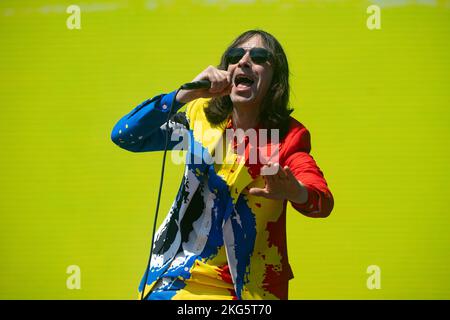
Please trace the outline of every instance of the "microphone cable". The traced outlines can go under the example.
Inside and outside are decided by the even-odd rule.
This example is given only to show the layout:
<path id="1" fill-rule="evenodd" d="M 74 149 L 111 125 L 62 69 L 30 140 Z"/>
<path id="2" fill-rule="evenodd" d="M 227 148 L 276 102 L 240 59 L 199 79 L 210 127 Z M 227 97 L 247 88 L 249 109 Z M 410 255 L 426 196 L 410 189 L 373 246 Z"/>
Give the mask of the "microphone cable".
<path id="1" fill-rule="evenodd" d="M 162 190 L 166 159 L 169 137 L 169 121 L 172 115 L 172 110 L 176 100 L 177 95 L 180 90 L 188 90 L 204 88 L 210 88 L 211 84 L 209 80 L 201 80 L 195 82 L 187 83 L 179 87 L 176 91 L 170 105 L 166 122 L 165 123 L 166 127 L 165 142 L 162 164 L 160 180 L 158 195 L 154 220 L 152 232 L 152 237 L 149 256 L 145 273 L 144 278 L 143 288 L 141 294 L 141 300 L 143 300 L 150 294 L 151 290 L 148 293 L 144 298 L 144 293 L 147 285 L 149 269 L 150 269 L 152 256 L 153 252 L 154 240 L 155 233 L 160 202 Z"/>

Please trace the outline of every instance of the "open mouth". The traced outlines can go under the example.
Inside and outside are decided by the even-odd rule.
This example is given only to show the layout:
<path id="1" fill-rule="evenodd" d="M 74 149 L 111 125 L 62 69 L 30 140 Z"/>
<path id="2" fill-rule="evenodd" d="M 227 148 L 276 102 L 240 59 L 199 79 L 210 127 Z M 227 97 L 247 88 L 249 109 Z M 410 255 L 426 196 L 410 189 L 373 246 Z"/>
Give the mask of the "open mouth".
<path id="1" fill-rule="evenodd" d="M 254 80 L 247 76 L 243 74 L 239 74 L 241 75 L 237 75 L 234 80 L 234 85 L 237 87 L 250 87 L 254 82 Z"/>

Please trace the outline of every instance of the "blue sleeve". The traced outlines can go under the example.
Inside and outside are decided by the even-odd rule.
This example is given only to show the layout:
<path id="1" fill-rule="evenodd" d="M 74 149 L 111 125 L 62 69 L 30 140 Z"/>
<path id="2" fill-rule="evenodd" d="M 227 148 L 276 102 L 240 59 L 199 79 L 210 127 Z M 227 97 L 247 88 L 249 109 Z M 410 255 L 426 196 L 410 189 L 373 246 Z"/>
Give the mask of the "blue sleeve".
<path id="1" fill-rule="evenodd" d="M 130 112 L 119 120 L 112 129 L 111 135 L 111 139 L 115 144 L 124 149 L 134 152 L 156 151 L 164 149 L 165 143 L 165 136 L 167 132 L 170 135 L 175 129 L 186 129 L 187 123 L 182 121 L 178 122 L 171 121 L 170 125 L 166 127 L 166 123 L 170 105 L 176 92 L 174 91 L 168 94 L 161 94 L 145 101 L 136 107 Z M 175 101 L 172 111 L 172 115 L 176 113 L 184 104 Z M 169 150 L 174 146 L 169 135 Z"/>

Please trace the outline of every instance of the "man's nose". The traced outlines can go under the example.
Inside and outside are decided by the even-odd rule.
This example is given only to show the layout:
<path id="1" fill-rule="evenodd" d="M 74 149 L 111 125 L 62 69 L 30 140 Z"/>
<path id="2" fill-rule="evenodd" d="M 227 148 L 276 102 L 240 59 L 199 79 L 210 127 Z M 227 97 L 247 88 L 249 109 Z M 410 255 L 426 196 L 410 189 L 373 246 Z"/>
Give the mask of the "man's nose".
<path id="1" fill-rule="evenodd" d="M 244 56 L 243 56 L 239 62 L 238 66 L 242 68 L 243 67 L 250 67 L 250 65 L 251 61 L 249 52 L 246 52 Z"/>

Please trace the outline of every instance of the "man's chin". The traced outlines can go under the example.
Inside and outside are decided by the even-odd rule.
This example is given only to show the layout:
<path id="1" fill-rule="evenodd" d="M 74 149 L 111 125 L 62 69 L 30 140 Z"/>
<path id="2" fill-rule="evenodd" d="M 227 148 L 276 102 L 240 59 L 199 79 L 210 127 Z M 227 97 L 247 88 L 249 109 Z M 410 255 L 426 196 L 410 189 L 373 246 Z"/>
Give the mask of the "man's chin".
<path id="1" fill-rule="evenodd" d="M 241 94 L 238 94 L 234 93 L 230 95 L 231 100 L 233 103 L 242 104 L 247 104 L 251 103 L 255 100 L 253 94 L 248 95 L 250 96 L 245 96 Z"/>

